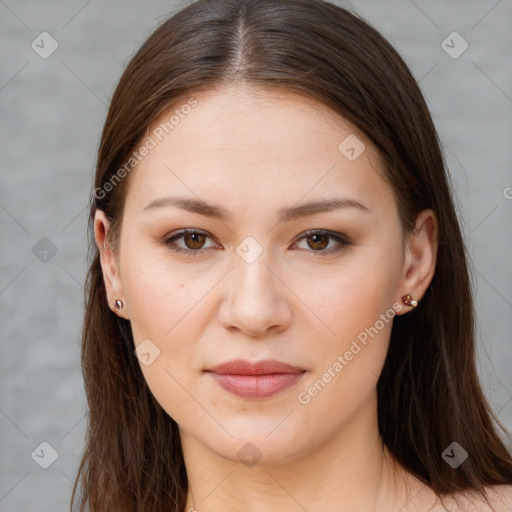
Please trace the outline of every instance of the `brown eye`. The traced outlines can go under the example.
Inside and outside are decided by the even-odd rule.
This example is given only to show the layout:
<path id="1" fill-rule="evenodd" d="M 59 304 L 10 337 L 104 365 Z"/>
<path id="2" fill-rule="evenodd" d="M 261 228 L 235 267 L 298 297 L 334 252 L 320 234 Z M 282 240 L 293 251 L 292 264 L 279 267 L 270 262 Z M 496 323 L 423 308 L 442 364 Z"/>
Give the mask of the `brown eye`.
<path id="1" fill-rule="evenodd" d="M 311 230 L 303 234 L 294 245 L 311 253 L 315 256 L 324 256 L 336 253 L 351 245 L 351 242 L 348 237 L 341 233 L 336 233 L 320 230 Z M 305 242 L 305 247 L 300 247 L 300 244 Z M 331 242 L 335 242 L 330 247 L 329 246 Z"/>
<path id="2" fill-rule="evenodd" d="M 183 235 L 183 239 L 187 248 L 192 249 L 201 249 L 205 242 L 206 238 L 205 234 L 197 233 L 187 234 Z"/>
<path id="3" fill-rule="evenodd" d="M 213 246 L 208 247 L 204 247 L 207 240 L 212 238 L 207 234 L 194 229 L 189 229 L 180 231 L 164 240 L 163 243 L 175 252 L 190 256 L 195 256 L 200 254 L 209 249 L 213 248 Z"/>
<path id="4" fill-rule="evenodd" d="M 328 246 L 329 242 L 329 235 L 325 234 L 315 234 L 307 237 L 309 247 L 316 250 L 322 250 L 326 248 Z"/>
<path id="5" fill-rule="evenodd" d="M 351 244 L 350 240 L 343 234 L 316 230 L 312 230 L 303 234 L 294 245 L 297 245 L 305 240 L 307 248 L 301 248 L 314 255 L 322 256 L 336 253 L 340 251 Z M 214 246 L 205 246 L 206 241 L 213 238 L 206 233 L 193 229 L 179 231 L 162 242 L 175 252 L 190 256 L 196 256 L 210 249 L 214 249 Z M 333 246 L 329 247 L 330 242 L 334 242 Z M 180 244 L 176 243 L 181 240 Z"/>

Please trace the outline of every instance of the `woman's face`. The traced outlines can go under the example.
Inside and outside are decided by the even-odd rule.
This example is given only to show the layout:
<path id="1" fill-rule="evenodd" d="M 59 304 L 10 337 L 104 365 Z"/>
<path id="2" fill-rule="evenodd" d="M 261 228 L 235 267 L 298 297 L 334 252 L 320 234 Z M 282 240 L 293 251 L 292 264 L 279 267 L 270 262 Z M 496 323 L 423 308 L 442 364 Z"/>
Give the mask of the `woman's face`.
<path id="1" fill-rule="evenodd" d="M 397 209 L 391 190 L 374 168 L 379 166 L 378 154 L 370 142 L 325 107 L 291 94 L 233 88 L 195 95 L 186 108 L 187 99 L 160 117 L 151 130 L 137 166 L 131 173 L 114 269 L 107 285 L 110 303 L 120 297 L 125 305 L 120 314 L 130 320 L 142 372 L 157 401 L 177 423 L 183 436 L 230 460 L 290 461 L 315 449 L 349 425 L 356 416 L 375 415 L 376 384 L 385 359 L 394 313 L 400 310 L 400 296 L 413 290 L 404 288 L 406 254 Z M 300 370 L 287 376 L 279 367 L 264 365 L 273 376 L 220 376 L 208 370 L 237 358 L 253 363 L 274 359 Z M 233 375 L 242 371 L 236 365 L 226 370 Z M 333 208 L 312 205 L 332 201 Z M 103 218 L 99 211 L 96 228 Z M 196 233 L 183 235 L 184 228 Z"/>

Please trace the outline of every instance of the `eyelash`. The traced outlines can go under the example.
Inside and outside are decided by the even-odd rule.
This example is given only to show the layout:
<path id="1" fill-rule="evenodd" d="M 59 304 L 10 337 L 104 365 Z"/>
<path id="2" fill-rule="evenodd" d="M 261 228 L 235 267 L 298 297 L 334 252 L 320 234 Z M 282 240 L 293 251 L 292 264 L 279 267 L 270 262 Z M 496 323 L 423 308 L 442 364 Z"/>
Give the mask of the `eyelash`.
<path id="1" fill-rule="evenodd" d="M 323 230 L 309 230 L 301 235 L 294 243 L 293 246 L 302 240 L 315 235 L 324 235 L 333 240 L 339 243 L 339 247 L 332 247 L 329 249 L 325 249 L 316 251 L 312 250 L 307 251 L 319 256 L 330 255 L 338 252 L 351 244 L 350 240 L 344 235 L 340 233 L 335 233 Z M 194 234 L 204 235 L 211 239 L 212 237 L 205 232 L 195 229 L 184 229 L 171 236 L 164 239 L 163 243 L 176 253 L 180 253 L 190 257 L 194 257 L 211 248 L 193 249 L 184 249 L 176 246 L 174 242 L 179 239 L 184 237 L 185 235 Z"/>

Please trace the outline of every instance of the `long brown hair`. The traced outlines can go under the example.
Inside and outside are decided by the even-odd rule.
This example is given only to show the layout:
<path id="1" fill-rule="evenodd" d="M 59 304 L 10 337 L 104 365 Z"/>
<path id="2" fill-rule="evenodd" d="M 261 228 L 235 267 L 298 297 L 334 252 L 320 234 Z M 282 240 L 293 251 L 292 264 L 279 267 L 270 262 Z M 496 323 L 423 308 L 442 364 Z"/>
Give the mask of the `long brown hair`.
<path id="1" fill-rule="evenodd" d="M 475 365 L 474 307 L 466 252 L 448 182 L 447 172 L 436 131 L 421 91 L 405 63 L 390 44 L 358 15 L 322 0 L 198 0 L 175 14 L 154 31 L 128 64 L 113 95 L 100 142 L 94 188 L 90 198 L 90 263 L 85 292 L 86 307 L 82 337 L 82 366 L 89 409 L 86 444 L 71 498 L 72 507 L 80 487 L 79 510 L 104 511 L 183 511 L 186 505 L 187 479 L 177 424 L 153 398 L 136 359 L 130 324 L 113 313 L 107 303 L 98 250 L 94 242 L 93 221 L 96 209 L 102 209 L 111 223 L 109 238 L 113 244 L 121 222 L 129 175 L 119 179 L 121 169 L 148 132 L 155 119 L 169 107 L 219 85 L 241 83 L 292 91 L 328 106 L 364 133 L 379 150 L 388 180 L 394 192 L 404 232 L 409 232 L 419 211 L 432 207 L 440 224 L 436 274 L 419 306 L 407 315 L 395 317 L 388 354 L 378 384 L 378 420 L 381 437 L 396 460 L 441 497 L 472 490 L 483 493 L 486 486 L 512 484 L 512 458 L 498 434 L 494 422 L 506 431 L 489 406 L 480 386 Z M 456 470 L 443 460 L 442 452 L 455 441 L 470 455 Z"/>

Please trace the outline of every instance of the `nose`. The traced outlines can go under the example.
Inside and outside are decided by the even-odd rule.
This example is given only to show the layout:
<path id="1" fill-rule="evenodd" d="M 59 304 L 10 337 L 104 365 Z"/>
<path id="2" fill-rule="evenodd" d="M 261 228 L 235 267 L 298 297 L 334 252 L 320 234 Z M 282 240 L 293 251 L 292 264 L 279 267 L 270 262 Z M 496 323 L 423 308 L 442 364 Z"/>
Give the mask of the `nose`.
<path id="1" fill-rule="evenodd" d="M 255 262 L 248 263 L 240 258 L 235 261 L 234 268 L 227 277 L 226 294 L 220 308 L 219 317 L 221 323 L 226 329 L 231 330 L 237 329 L 252 337 L 261 337 L 268 331 L 275 333 L 286 329 L 290 324 L 292 317 L 289 301 L 289 296 L 293 294 L 286 285 L 286 277 L 282 277 L 276 267 L 270 265 L 264 251 Z"/>

